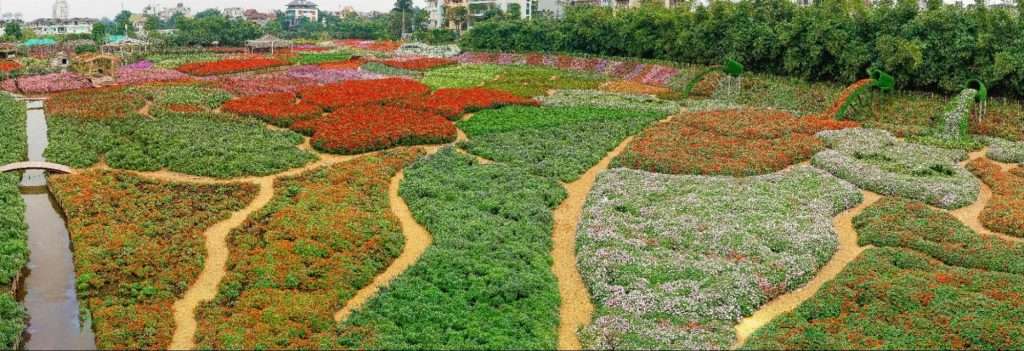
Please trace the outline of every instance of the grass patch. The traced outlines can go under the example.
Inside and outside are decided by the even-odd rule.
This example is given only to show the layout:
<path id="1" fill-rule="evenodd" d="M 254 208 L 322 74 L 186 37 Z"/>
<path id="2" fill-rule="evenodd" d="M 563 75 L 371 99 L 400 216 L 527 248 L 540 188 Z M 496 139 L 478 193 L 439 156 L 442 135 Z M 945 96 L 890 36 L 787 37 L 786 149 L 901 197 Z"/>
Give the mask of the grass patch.
<path id="1" fill-rule="evenodd" d="M 554 177 L 567 182 L 574 180 L 600 160 L 626 138 L 639 132 L 649 124 L 664 117 L 663 113 L 650 110 L 636 110 L 583 107 L 523 107 L 514 106 L 477 113 L 472 119 L 457 124 L 469 136 L 470 141 L 459 144 L 470 152 L 485 158 L 526 170 L 538 175 Z"/>
<path id="2" fill-rule="evenodd" d="M 91 172 L 79 175 L 50 177 L 50 188 L 68 217 L 68 226 L 75 252 L 75 265 L 77 293 L 86 317 L 91 317 L 98 347 L 104 349 L 158 349 L 168 346 L 175 327 L 172 315 L 172 304 L 181 297 L 202 270 L 205 253 L 203 231 L 243 207 L 254 198 L 257 188 L 253 185 L 200 185 L 163 183 L 146 180 L 121 172 Z"/>
<path id="3" fill-rule="evenodd" d="M 193 114 L 178 114 L 158 111 L 154 119 L 132 118 L 100 122 L 55 118 L 48 118 L 50 143 L 46 151 L 47 160 L 79 168 L 89 167 L 97 162 L 103 154 L 110 167 L 141 171 L 169 170 L 193 175 L 225 178 L 274 174 L 287 169 L 299 167 L 314 160 L 316 156 L 295 147 L 303 141 L 301 135 L 288 131 L 272 131 L 258 121 L 226 115 L 209 113 Z"/>
<path id="4" fill-rule="evenodd" d="M 190 85 L 170 84 L 171 85 L 151 85 L 129 89 L 130 92 L 138 92 L 154 102 L 158 106 L 162 107 L 185 106 L 194 106 L 204 110 L 211 110 L 221 106 L 225 102 L 231 99 L 232 95 L 226 91 L 216 88 L 202 87 L 194 85 Z"/>
<path id="5" fill-rule="evenodd" d="M 401 253 L 403 242 L 400 224 L 390 210 L 388 196 L 389 182 L 396 173 L 424 153 L 416 149 L 398 149 L 355 160 L 276 182 L 274 200 L 228 238 L 231 255 L 227 274 L 215 299 L 199 308 L 197 315 L 198 320 L 197 343 L 202 349 L 308 349 L 329 348 L 335 330 L 333 316 L 357 291 L 368 284 Z"/>
<path id="6" fill-rule="evenodd" d="M 755 333 L 743 348 L 753 349 L 1013 349 L 1024 343 L 1024 305 L 1020 303 L 1024 290 L 1024 277 L 1019 275 L 949 266 L 927 256 L 907 249 L 873 248 L 865 251 L 832 281 L 828 282 L 816 295 L 793 311 L 782 315 Z"/>
<path id="7" fill-rule="evenodd" d="M 352 54 L 345 51 L 339 51 L 337 52 L 304 53 L 299 53 L 288 60 L 293 64 L 300 65 L 311 65 L 324 63 L 328 62 L 345 61 L 352 58 Z"/>
<path id="8" fill-rule="evenodd" d="M 618 168 L 602 174 L 588 198 L 579 229 L 577 243 L 579 267 L 595 304 L 594 322 L 580 332 L 583 347 L 589 349 L 725 349 L 735 342 L 735 324 L 772 298 L 802 286 L 831 258 L 838 245 L 836 234 L 830 229 L 833 216 L 861 201 L 860 192 L 852 185 L 811 167 L 803 166 L 788 172 L 749 178 L 674 176 Z"/>
<path id="9" fill-rule="evenodd" d="M 564 189 L 556 181 L 531 175 L 518 168 L 498 164 L 480 165 L 471 157 L 447 148 L 434 155 L 417 162 L 407 169 L 401 191 L 417 221 L 425 226 L 433 236 L 433 244 L 418 262 L 381 292 L 362 309 L 357 311 L 340 327 L 339 347 L 361 349 L 554 349 L 557 344 L 559 294 L 551 266 L 551 249 L 552 211 L 566 196 Z"/>

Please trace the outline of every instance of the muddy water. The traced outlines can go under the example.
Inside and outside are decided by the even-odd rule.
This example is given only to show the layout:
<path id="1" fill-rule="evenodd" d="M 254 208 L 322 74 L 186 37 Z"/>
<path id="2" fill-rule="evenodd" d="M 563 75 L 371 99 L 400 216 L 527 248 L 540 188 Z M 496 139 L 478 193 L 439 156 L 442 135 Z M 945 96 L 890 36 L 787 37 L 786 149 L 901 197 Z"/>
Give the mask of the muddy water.
<path id="1" fill-rule="evenodd" d="M 29 350 L 46 349 L 95 349 L 94 337 L 90 327 L 83 328 L 79 320 L 79 307 L 75 287 L 75 278 L 70 239 L 62 213 L 46 187 L 45 173 L 41 171 L 26 171 L 21 182 L 21 193 L 26 205 L 26 214 L 30 255 L 27 267 L 28 273 L 23 283 L 23 303 L 28 311 L 30 319 L 24 348 Z M 44 161 L 43 152 L 47 145 L 47 129 L 41 103 L 30 103 L 27 123 L 29 161 Z"/>

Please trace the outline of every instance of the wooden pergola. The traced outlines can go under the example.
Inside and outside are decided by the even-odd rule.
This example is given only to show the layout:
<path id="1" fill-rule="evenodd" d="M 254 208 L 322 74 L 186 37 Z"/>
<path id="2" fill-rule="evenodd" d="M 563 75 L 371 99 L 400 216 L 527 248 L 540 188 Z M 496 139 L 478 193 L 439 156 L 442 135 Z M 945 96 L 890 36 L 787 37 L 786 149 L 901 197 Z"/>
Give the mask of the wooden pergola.
<path id="1" fill-rule="evenodd" d="M 148 50 L 149 42 L 132 38 L 124 38 L 124 39 L 106 44 L 102 46 L 102 52 L 110 54 L 118 54 L 122 56 L 129 55 L 139 52 L 144 52 Z"/>
<path id="2" fill-rule="evenodd" d="M 247 41 L 246 46 L 251 54 L 252 53 L 261 50 L 269 50 L 272 55 L 277 48 L 288 48 L 292 47 L 293 41 L 281 39 L 269 34 L 267 34 L 260 38 Z"/>

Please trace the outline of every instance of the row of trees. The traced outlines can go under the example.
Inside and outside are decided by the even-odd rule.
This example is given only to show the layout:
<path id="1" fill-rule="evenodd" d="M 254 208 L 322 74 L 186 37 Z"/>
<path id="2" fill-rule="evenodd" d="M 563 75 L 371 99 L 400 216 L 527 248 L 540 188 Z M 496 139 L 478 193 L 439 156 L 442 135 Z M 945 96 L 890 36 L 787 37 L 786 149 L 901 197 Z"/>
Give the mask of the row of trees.
<path id="1" fill-rule="evenodd" d="M 815 80 L 850 82 L 864 76 L 866 67 L 877 66 L 896 75 L 903 87 L 951 92 L 958 91 L 966 80 L 977 77 L 987 82 L 993 91 L 1024 97 L 1024 22 L 1015 9 L 944 5 L 938 0 L 931 0 L 923 11 L 914 0 L 882 0 L 869 7 L 861 1 L 820 0 L 812 6 L 801 7 L 788 0 L 743 0 L 739 2 L 717 1 L 706 7 L 666 9 L 659 6 L 648 6 L 618 11 L 593 6 L 569 8 L 564 19 L 502 20 L 479 23 L 462 36 L 461 43 L 465 49 L 511 51 L 569 52 L 669 60 L 682 63 L 715 64 L 726 58 L 736 59 L 755 71 L 794 76 Z"/>

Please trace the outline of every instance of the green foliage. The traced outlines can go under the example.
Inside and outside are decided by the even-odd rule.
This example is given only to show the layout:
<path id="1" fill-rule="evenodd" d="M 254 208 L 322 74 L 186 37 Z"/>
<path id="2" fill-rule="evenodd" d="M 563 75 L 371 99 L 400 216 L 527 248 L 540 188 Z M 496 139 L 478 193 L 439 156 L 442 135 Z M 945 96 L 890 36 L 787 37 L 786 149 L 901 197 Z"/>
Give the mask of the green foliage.
<path id="1" fill-rule="evenodd" d="M 423 78 L 422 82 L 433 89 L 448 88 L 467 88 L 480 86 L 486 82 L 493 81 L 506 72 L 505 66 L 491 65 L 458 65 L 444 67 L 427 72 Z"/>
<path id="2" fill-rule="evenodd" d="M 920 12 L 915 2 L 889 1 L 854 10 L 840 1 L 824 1 L 803 7 L 786 0 L 744 0 L 737 2 L 714 2 L 706 7 L 668 9 L 648 6 L 626 9 L 584 6 L 567 8 L 564 20 L 507 20 L 478 23 L 459 41 L 465 49 L 507 51 L 578 52 L 598 55 L 652 58 L 697 64 L 719 64 L 726 58 L 736 59 L 753 71 L 778 74 L 813 80 L 829 80 L 848 83 L 862 77 L 865 69 L 874 66 L 891 73 L 906 87 L 957 92 L 964 81 L 979 76 L 992 90 L 1020 96 L 1024 94 L 1024 21 L 1010 9 L 995 9 L 984 6 L 940 6 Z"/>
<path id="3" fill-rule="evenodd" d="M 991 236 L 981 236 L 947 213 L 932 208 L 920 202 L 898 198 L 884 198 L 866 210 L 854 219 L 854 224 L 859 236 L 859 245 L 864 246 L 907 248 L 927 254 L 949 265 L 990 271 L 1020 274 L 1024 273 L 1024 245 L 1019 244 Z"/>
<path id="4" fill-rule="evenodd" d="M 517 106 L 479 112 L 471 119 L 457 124 L 469 137 L 470 141 L 459 144 L 469 152 L 494 161 L 505 163 L 538 175 L 554 177 L 566 182 L 574 180 L 600 160 L 626 138 L 639 132 L 649 124 L 664 117 L 664 113 L 652 110 L 622 108 L 614 109 L 587 107 L 522 107 Z"/>
<path id="5" fill-rule="evenodd" d="M 207 109 L 215 109 L 225 102 L 231 99 L 232 95 L 226 91 L 215 88 L 202 87 L 193 85 L 152 85 L 132 88 L 126 90 L 130 93 L 136 92 L 140 93 L 159 106 L 178 105 L 198 106 Z"/>
<path id="6" fill-rule="evenodd" d="M 444 29 L 431 29 L 414 33 L 413 38 L 418 41 L 424 42 L 431 45 L 447 44 L 454 43 L 458 38 L 458 34 L 452 30 Z"/>
<path id="7" fill-rule="evenodd" d="M 792 311 L 784 314 L 756 332 L 742 348 L 747 349 L 805 349 L 810 350 L 833 349 L 1012 349 L 1024 344 L 1024 308 L 1020 301 L 1024 288 L 1024 276 L 999 272 L 948 266 L 923 254 L 908 249 L 869 248 L 833 280 L 825 284 L 815 296 Z"/>
<path id="8" fill-rule="evenodd" d="M 8 95 L 4 94 L 0 96 L 0 126 L 4 126 L 0 130 L 0 165 L 14 162 L 23 161 L 27 156 L 26 111 L 26 107 L 24 102 L 20 102 Z"/>
<path id="9" fill-rule="evenodd" d="M 171 38 L 175 44 L 184 46 L 191 45 L 210 45 L 214 43 L 226 46 L 243 46 L 247 40 L 257 39 L 262 33 L 258 25 L 243 19 L 229 19 L 217 13 L 205 16 L 192 18 L 183 17 L 177 20 L 175 35 Z"/>
<path id="10" fill-rule="evenodd" d="M 211 62 L 220 60 L 224 58 L 224 56 L 211 53 L 196 53 L 192 54 L 155 54 L 146 56 L 146 59 L 154 63 L 157 68 L 174 69 L 185 64 L 203 62 Z"/>
<path id="11" fill-rule="evenodd" d="M 153 119 L 137 117 L 96 122 L 59 118 L 48 118 L 50 143 L 46 153 L 47 160 L 80 168 L 95 164 L 101 155 L 105 155 L 109 165 L 116 168 L 144 171 L 166 169 L 187 174 L 223 178 L 246 176 L 266 175 L 301 166 L 315 159 L 314 155 L 300 150 L 295 146 L 302 142 L 301 136 L 291 131 L 273 131 L 255 120 L 214 113 L 180 114 L 159 111 Z"/>
<path id="12" fill-rule="evenodd" d="M 560 89 L 597 89 L 606 78 L 594 74 L 581 72 L 561 70 L 547 67 L 517 65 L 507 66 L 471 64 L 445 67 L 429 71 L 424 76 L 423 83 L 434 89 L 447 88 L 483 87 L 493 89 L 506 91 L 520 96 L 529 97 L 546 95 L 549 90 Z"/>
<path id="13" fill-rule="evenodd" d="M 480 165 L 471 157 L 447 148 L 406 168 L 400 194 L 407 202 L 417 222 L 423 224 L 433 237 L 433 243 L 420 260 L 339 327 L 341 347 L 359 349 L 552 349 L 557 345 L 559 293 L 551 267 L 551 249 L 552 211 L 566 196 L 564 189 L 554 180 L 533 176 L 517 168 L 501 164 Z"/>
<path id="14" fill-rule="evenodd" d="M 183 183 L 166 183 L 144 179 L 124 172 L 90 172 L 82 174 L 49 177 L 50 188 L 67 218 L 68 227 L 75 252 L 74 262 L 77 275 L 77 292 L 80 303 L 91 312 L 97 347 L 103 349 L 149 349 L 167 347 L 174 331 L 173 306 L 200 274 L 206 254 L 203 232 L 212 225 L 229 217 L 232 212 L 242 209 L 254 198 L 258 190 L 255 185 L 244 183 L 229 185 L 198 185 Z"/>
<path id="15" fill-rule="evenodd" d="M 18 303 L 13 296 L 5 292 L 0 292 L 0 348 L 13 350 L 20 346 L 15 343 L 21 340 L 21 336 L 27 324 L 27 320 L 28 316 L 25 308 Z"/>
<path id="16" fill-rule="evenodd" d="M 352 54 L 346 51 L 339 51 L 335 52 L 315 53 L 300 53 L 296 56 L 290 59 L 290 62 L 294 64 L 305 65 L 317 64 L 334 61 L 344 61 L 351 58 Z"/>
<path id="17" fill-rule="evenodd" d="M 402 69 L 393 67 L 377 62 L 369 62 L 361 66 L 361 70 L 372 73 L 393 76 L 402 76 L 414 78 L 418 78 L 422 76 L 423 72 Z"/>
<path id="18" fill-rule="evenodd" d="M 275 183 L 275 197 L 265 208 L 229 236 L 230 266 L 216 298 L 198 309 L 197 343 L 201 349 L 315 349 L 334 336 L 334 314 L 360 289 L 367 285 L 402 252 L 403 238 L 399 223 L 390 210 L 388 197 L 389 185 L 394 174 L 423 154 L 416 149 L 397 149 L 317 170 L 294 178 L 281 179 Z"/>

